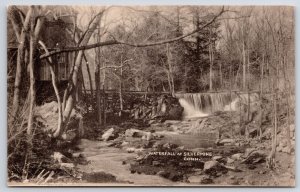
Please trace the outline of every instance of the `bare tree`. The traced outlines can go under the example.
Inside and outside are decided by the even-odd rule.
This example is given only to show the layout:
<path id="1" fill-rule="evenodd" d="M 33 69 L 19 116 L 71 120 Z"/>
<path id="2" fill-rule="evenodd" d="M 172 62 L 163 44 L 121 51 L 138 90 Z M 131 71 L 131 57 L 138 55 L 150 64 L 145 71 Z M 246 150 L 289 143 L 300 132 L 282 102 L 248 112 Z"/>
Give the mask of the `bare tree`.
<path id="1" fill-rule="evenodd" d="M 24 72 L 25 60 L 25 53 L 26 45 L 28 42 L 27 36 L 27 32 L 30 28 L 30 20 L 32 15 L 33 9 L 33 7 L 30 7 L 27 13 L 25 18 L 21 11 L 16 6 L 13 6 L 9 7 L 8 12 L 9 18 L 13 26 L 13 28 L 19 44 L 18 45 L 17 61 L 14 88 L 13 100 L 12 109 L 12 117 L 9 123 L 10 124 L 12 124 L 17 115 L 19 110 L 20 100 L 20 89 L 22 77 L 22 73 Z"/>
<path id="2" fill-rule="evenodd" d="M 54 138 L 59 137 L 63 132 L 67 123 L 69 120 L 71 112 L 76 102 L 76 92 L 78 84 L 78 74 L 80 70 L 84 53 L 84 50 L 79 50 L 75 60 L 75 64 L 72 71 L 71 76 L 71 80 L 69 84 L 68 85 L 65 100 L 65 106 L 63 114 L 63 118 L 62 122 L 59 122 L 59 126 L 56 130 L 53 135 Z M 80 38 L 78 42 L 78 47 L 87 45 L 93 33 L 96 29 L 101 18 L 105 10 L 101 10 L 89 23 L 88 28 Z"/>

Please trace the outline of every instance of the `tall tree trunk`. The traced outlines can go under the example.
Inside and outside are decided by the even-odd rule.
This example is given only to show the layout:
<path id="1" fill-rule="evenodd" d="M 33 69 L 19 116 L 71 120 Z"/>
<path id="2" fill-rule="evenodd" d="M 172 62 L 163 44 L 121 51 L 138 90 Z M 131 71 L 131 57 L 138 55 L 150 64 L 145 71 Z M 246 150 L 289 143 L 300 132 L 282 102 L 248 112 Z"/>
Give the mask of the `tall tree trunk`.
<path id="1" fill-rule="evenodd" d="M 122 86 L 123 82 L 122 83 L 123 79 L 123 69 L 121 66 L 120 71 L 119 86 L 119 92 L 120 106 L 120 112 L 119 116 L 121 117 L 122 116 L 123 108 L 123 101 L 122 88 L 123 90 Z M 123 65 L 123 63 L 120 64 Z"/>
<path id="2" fill-rule="evenodd" d="M 212 91 L 213 89 L 213 80 L 212 82 L 213 74 L 213 70 L 212 72 L 213 66 L 213 45 L 211 39 L 211 37 L 212 33 L 210 28 L 209 46 L 209 50 L 210 64 L 209 79 L 209 90 Z"/>
<path id="3" fill-rule="evenodd" d="M 30 135 L 32 134 L 33 125 L 34 109 L 36 100 L 35 77 L 35 64 L 36 56 L 37 42 L 39 37 L 40 31 L 42 27 L 43 23 L 43 19 L 38 19 L 36 23 L 36 26 L 32 17 L 31 24 L 30 44 L 29 67 L 30 77 L 30 97 L 29 114 L 28 119 L 27 134 Z"/>
<path id="4" fill-rule="evenodd" d="M 262 101 L 263 97 L 263 87 L 264 71 L 265 55 L 264 53 L 262 57 L 262 62 L 260 68 L 261 72 L 260 73 L 260 120 L 258 133 L 259 135 L 259 140 L 261 140 L 262 134 L 262 129 L 263 113 L 263 104 L 262 106 L 263 100 Z"/>
<path id="5" fill-rule="evenodd" d="M 95 73 L 96 89 L 96 100 L 97 110 L 97 114 L 98 124 L 101 125 L 102 123 L 102 117 L 101 112 L 102 114 L 101 105 L 101 86 L 100 63 L 101 61 L 100 50 L 98 50 L 97 60 Z"/>
<path id="6" fill-rule="evenodd" d="M 286 75 L 286 66 L 287 62 L 285 62 L 286 60 L 284 56 L 282 64 L 283 68 L 283 72 L 285 83 L 284 81 L 285 94 L 286 100 L 287 116 L 287 120 L 286 125 L 287 123 L 286 130 L 286 138 L 287 144 L 289 151 L 287 152 L 291 153 L 291 148 L 290 131 L 290 123 L 291 125 L 290 116 L 290 107 L 289 100 L 291 95 L 290 94 L 290 83 Z"/>
<path id="7" fill-rule="evenodd" d="M 222 70 L 222 64 L 220 61 L 219 65 L 219 69 L 220 81 L 220 88 L 223 89 L 223 83 Z"/>
<path id="8" fill-rule="evenodd" d="M 92 98 L 94 97 L 93 85 L 93 81 L 92 81 L 90 69 L 88 60 L 87 59 L 85 54 L 84 53 L 84 57 L 86 64 L 87 71 L 89 80 L 90 89 Z"/>
<path id="9" fill-rule="evenodd" d="M 169 93 L 172 93 L 172 87 L 170 75 L 170 71 L 167 69 L 165 69 L 167 75 L 169 88 Z"/>
<path id="10" fill-rule="evenodd" d="M 103 126 L 106 126 L 106 96 L 105 89 L 106 79 L 106 75 L 105 62 L 102 63 L 103 67 L 103 72 L 102 77 L 103 75 L 102 90 L 102 112 L 103 122 Z M 100 90 L 101 88 L 101 83 L 100 85 Z"/>
<path id="11" fill-rule="evenodd" d="M 268 58 L 266 61 L 267 67 L 266 65 L 268 73 L 268 78 L 267 76 L 268 80 L 268 88 L 269 86 L 268 92 L 271 93 L 273 92 L 273 88 L 271 74 L 270 70 L 271 72 L 270 66 Z"/>
<path id="12" fill-rule="evenodd" d="M 247 112 L 248 110 L 247 116 L 248 114 L 247 120 L 249 124 L 251 119 L 250 115 L 251 117 L 250 106 L 251 108 L 250 98 L 251 94 L 250 96 L 250 55 L 249 51 L 250 52 L 248 48 L 247 53 L 247 84 L 248 100 L 248 107 Z"/>
<path id="13" fill-rule="evenodd" d="M 35 51 L 36 45 L 35 47 L 34 39 L 33 35 L 31 35 L 30 40 L 30 58 L 29 63 L 30 81 L 30 99 L 29 112 L 28 119 L 27 134 L 30 135 L 32 134 L 33 124 L 34 109 L 35 103 L 36 94 L 35 85 L 34 67 L 34 59 Z"/>
<path id="14" fill-rule="evenodd" d="M 238 85 L 240 74 L 240 70 L 242 65 L 243 64 L 239 63 L 238 69 L 235 76 L 234 85 L 233 84 L 234 88 L 235 89 L 236 89 L 240 90 L 239 83 Z M 233 75 L 234 77 L 234 72 Z"/>
<path id="15" fill-rule="evenodd" d="M 96 92 L 96 108 L 98 124 L 101 125 L 102 125 L 103 121 L 102 122 L 102 117 L 101 100 L 101 73 L 100 69 L 101 63 L 101 48 L 99 47 L 94 51 L 96 52 L 95 57 L 96 62 L 95 63 L 96 65 L 95 70 L 95 74 Z M 99 42 L 101 41 L 100 34 L 100 24 L 99 22 L 99 26 L 96 37 L 98 43 Z"/>
<path id="16" fill-rule="evenodd" d="M 80 81 L 82 85 L 83 91 L 86 98 L 87 94 L 87 90 L 86 92 L 85 82 L 84 79 L 83 72 L 82 68 L 80 68 Z"/>
<path id="17" fill-rule="evenodd" d="M 184 71 L 183 84 L 182 89 L 184 92 L 188 92 L 188 84 L 187 86 L 188 82 L 188 68 L 186 62 L 184 64 Z"/>
<path id="18" fill-rule="evenodd" d="M 242 52 L 243 66 L 243 79 L 242 83 L 243 81 L 242 88 L 244 90 L 246 90 L 246 54 L 245 47 L 245 43 L 243 40 L 242 48 Z"/>
<path id="19" fill-rule="evenodd" d="M 103 95 L 103 99 L 102 97 L 103 101 L 102 109 L 103 117 L 103 125 L 105 128 L 106 124 L 106 96 L 104 84 L 103 85 L 102 93 Z"/>
<path id="20" fill-rule="evenodd" d="M 233 76 L 232 69 L 232 65 L 230 65 L 229 80 L 229 85 L 230 97 L 230 101 L 229 108 L 230 106 L 230 111 L 232 111 L 232 100 L 233 102 L 232 93 L 232 84 Z M 231 130 L 231 135 L 233 139 L 234 136 L 234 128 L 232 125 Z M 231 118 L 234 116 L 232 115 L 234 114 L 230 113 Z"/>
<path id="21" fill-rule="evenodd" d="M 24 42 L 25 44 L 24 40 L 23 42 L 19 44 L 18 49 L 17 61 L 16 72 L 14 87 L 14 91 L 12 109 L 12 122 L 14 121 L 17 115 L 19 110 L 20 100 L 20 89 L 22 76 L 22 72 L 25 70 L 21 67 L 25 65 L 23 64 L 24 60 L 24 56 L 25 54 L 24 47 Z"/>
<path id="22" fill-rule="evenodd" d="M 96 104 L 97 120 L 99 125 L 103 124 L 102 123 L 101 116 L 101 103 L 100 105 L 101 98 L 100 91 L 101 93 L 100 88 L 100 66 L 99 51 L 98 49 L 100 48 L 97 48 L 96 53 L 97 51 L 95 62 L 95 78 L 96 92 L 95 96 L 96 100 Z"/>
<path id="23" fill-rule="evenodd" d="M 19 37 L 18 42 L 19 43 L 18 47 L 17 62 L 16 69 L 16 73 L 14 85 L 14 91 L 12 109 L 12 117 L 9 123 L 9 125 L 13 123 L 19 111 L 20 99 L 20 89 L 22 77 L 23 70 L 25 70 L 21 68 L 26 65 L 24 65 L 25 55 L 25 51 L 26 35 L 29 28 L 30 23 L 30 19 L 33 11 L 32 7 L 30 7 L 26 15 L 26 17 L 20 34 L 18 34 L 18 31 L 15 31 L 17 37 Z M 12 17 L 10 17 L 10 21 L 11 19 L 13 26 L 17 25 L 14 21 Z"/>
<path id="24" fill-rule="evenodd" d="M 175 93 L 174 82 L 173 73 L 171 59 L 171 55 L 169 43 L 167 43 L 166 46 L 167 56 L 168 74 L 168 79 L 170 88 L 170 92 L 172 95 L 173 97 Z"/>
<path id="25" fill-rule="evenodd" d="M 279 56 L 277 52 L 278 51 L 276 51 L 277 55 L 277 59 L 275 61 L 275 69 L 273 77 L 273 117 L 273 123 L 272 140 L 272 148 L 270 153 L 267 158 L 267 167 L 270 167 L 268 168 L 273 169 L 275 166 L 276 148 L 277 146 L 277 138 L 278 120 L 277 107 L 278 93 L 278 89 L 277 91 L 278 85 L 278 68 Z M 275 50 L 276 50 L 276 46 L 275 45 Z"/>

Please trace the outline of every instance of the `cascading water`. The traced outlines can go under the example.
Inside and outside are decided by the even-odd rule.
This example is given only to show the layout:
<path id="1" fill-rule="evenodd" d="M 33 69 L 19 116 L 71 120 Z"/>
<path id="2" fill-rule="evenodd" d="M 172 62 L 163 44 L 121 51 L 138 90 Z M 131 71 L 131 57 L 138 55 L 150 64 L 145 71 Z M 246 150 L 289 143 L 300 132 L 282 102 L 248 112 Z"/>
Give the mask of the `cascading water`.
<path id="1" fill-rule="evenodd" d="M 185 118 L 200 117 L 206 116 L 213 113 L 217 111 L 234 111 L 238 110 L 238 105 L 240 102 L 247 103 L 248 101 L 248 93 L 236 94 L 228 92 L 221 92 L 219 93 L 180 93 L 176 94 L 176 97 L 179 98 L 179 101 L 181 105 L 184 109 L 184 114 L 183 114 Z M 256 93 L 251 93 L 250 96 L 250 102 L 252 102 L 258 98 L 258 94 Z"/>
<path id="2" fill-rule="evenodd" d="M 184 109 L 183 115 L 185 118 L 202 117 L 209 115 L 207 114 L 206 114 L 200 111 L 194 107 L 195 106 L 189 103 L 184 99 L 183 98 L 179 98 L 179 102 L 180 104 Z"/>

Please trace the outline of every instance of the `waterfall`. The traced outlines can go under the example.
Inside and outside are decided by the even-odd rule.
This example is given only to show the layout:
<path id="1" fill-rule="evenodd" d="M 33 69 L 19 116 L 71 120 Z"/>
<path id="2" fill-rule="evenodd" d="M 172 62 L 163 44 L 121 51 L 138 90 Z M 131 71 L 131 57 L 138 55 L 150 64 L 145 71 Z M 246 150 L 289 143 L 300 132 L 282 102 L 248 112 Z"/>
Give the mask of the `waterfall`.
<path id="1" fill-rule="evenodd" d="M 176 94 L 177 99 L 178 98 L 181 105 L 184 109 L 184 117 L 188 118 L 193 117 L 201 117 L 206 116 L 213 113 L 217 111 L 234 111 L 238 110 L 239 103 L 248 103 L 248 93 L 238 93 L 238 94 L 227 92 L 220 92 L 218 93 L 180 93 Z M 250 93 L 250 103 L 258 99 L 258 93 Z"/>
<path id="2" fill-rule="evenodd" d="M 179 102 L 180 104 L 184 109 L 183 115 L 185 118 L 202 117 L 209 115 L 207 114 L 206 114 L 195 108 L 194 105 L 193 105 L 189 103 L 184 99 L 183 98 L 179 98 Z"/>

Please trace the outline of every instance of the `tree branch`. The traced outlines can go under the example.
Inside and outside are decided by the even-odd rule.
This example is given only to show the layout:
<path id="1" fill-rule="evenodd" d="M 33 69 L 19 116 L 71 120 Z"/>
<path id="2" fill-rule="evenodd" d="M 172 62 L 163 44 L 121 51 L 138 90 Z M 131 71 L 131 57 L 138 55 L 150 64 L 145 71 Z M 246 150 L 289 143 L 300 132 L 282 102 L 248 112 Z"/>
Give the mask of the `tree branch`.
<path id="1" fill-rule="evenodd" d="M 78 45 L 80 45 L 80 44 L 84 38 L 86 34 L 89 30 L 91 25 L 95 19 L 99 16 L 103 16 L 101 15 L 103 14 L 105 10 L 102 11 L 98 13 L 92 18 L 88 24 L 86 31 L 85 31 L 81 37 L 78 42 Z"/>
<path id="2" fill-rule="evenodd" d="M 70 52 L 83 50 L 92 49 L 98 47 L 111 45 L 122 44 L 134 47 L 145 47 L 159 45 L 170 43 L 183 39 L 189 36 L 202 30 L 210 25 L 215 22 L 218 17 L 222 15 L 225 11 L 223 6 L 220 12 L 216 15 L 207 23 L 201 27 L 192 31 L 192 32 L 186 34 L 175 38 L 164 40 L 156 42 L 145 43 L 143 44 L 138 44 L 120 41 L 115 39 L 104 42 L 99 42 L 97 43 L 84 46 L 76 47 L 71 47 L 62 49 L 58 49 L 42 55 L 41 54 L 40 59 L 46 58 L 50 56 L 65 52 Z"/>

